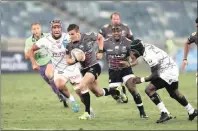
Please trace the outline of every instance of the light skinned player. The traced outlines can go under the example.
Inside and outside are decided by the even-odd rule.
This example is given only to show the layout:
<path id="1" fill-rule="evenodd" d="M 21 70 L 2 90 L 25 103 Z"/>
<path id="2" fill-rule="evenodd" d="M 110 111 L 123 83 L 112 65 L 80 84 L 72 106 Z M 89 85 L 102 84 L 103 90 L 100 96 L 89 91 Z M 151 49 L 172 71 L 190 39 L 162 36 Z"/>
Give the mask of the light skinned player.
<path id="1" fill-rule="evenodd" d="M 39 70 L 40 74 L 45 81 L 49 84 L 52 89 L 57 95 L 61 102 L 62 100 L 64 105 L 66 107 L 68 107 L 68 106 L 64 97 L 61 92 L 57 89 L 53 80 L 53 67 L 50 60 L 51 59 L 48 53 L 45 48 L 41 48 L 34 53 L 34 57 L 36 61 L 39 66 L 37 69 Z M 29 59 L 30 53 L 29 55 L 29 51 L 34 44 L 41 38 L 42 38 L 48 34 L 46 33 L 42 33 L 42 28 L 40 23 L 32 23 L 31 26 L 32 36 L 30 36 L 27 40 L 26 38 L 24 52 L 26 60 L 27 59 Z"/>
<path id="2" fill-rule="evenodd" d="M 54 81 L 56 86 L 69 100 L 72 105 L 72 108 L 74 112 L 78 112 L 79 108 L 74 98 L 70 93 L 67 87 L 65 86 L 69 79 L 71 83 L 72 83 L 76 82 L 77 84 L 80 80 L 80 76 L 78 75 L 82 75 L 78 72 L 78 68 L 79 68 L 77 64 L 70 66 L 66 63 L 65 57 L 66 53 L 64 46 L 64 44 L 68 42 L 67 40 L 68 40 L 67 34 L 62 32 L 62 25 L 60 20 L 53 20 L 51 23 L 51 33 L 44 37 L 38 40 L 32 47 L 30 51 L 30 59 L 32 63 L 33 67 L 33 69 L 38 69 L 39 67 L 34 57 L 34 52 L 42 48 L 45 48 L 50 56 L 51 58 L 52 64 L 54 68 Z M 75 75 L 75 77 L 71 77 L 74 73 Z M 70 73 L 72 72 L 73 74 Z"/>

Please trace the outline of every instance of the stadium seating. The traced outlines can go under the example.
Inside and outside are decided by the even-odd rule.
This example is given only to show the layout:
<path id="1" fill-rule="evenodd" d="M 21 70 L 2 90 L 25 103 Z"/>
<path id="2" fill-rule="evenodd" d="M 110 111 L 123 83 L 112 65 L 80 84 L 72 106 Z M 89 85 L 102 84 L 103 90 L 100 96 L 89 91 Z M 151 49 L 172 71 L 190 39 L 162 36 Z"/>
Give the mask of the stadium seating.
<path id="1" fill-rule="evenodd" d="M 116 11 L 120 13 L 122 18 L 122 22 L 128 24 L 131 29 L 136 37 L 142 37 L 145 39 L 165 39 L 164 32 L 167 30 L 172 30 L 176 37 L 187 37 L 191 32 L 195 31 L 194 19 L 196 18 L 196 2 L 181 1 L 177 2 L 175 1 L 149 2 L 145 1 L 119 2 L 99 1 L 95 2 L 85 1 L 80 2 L 78 1 L 62 1 L 58 2 L 50 0 L 50 2 L 53 6 L 53 8 L 61 9 L 63 14 L 68 13 L 69 15 L 60 16 L 62 14 L 52 9 L 45 6 L 47 1 L 43 2 L 10 2 L 2 3 L 1 9 L 3 13 L 2 24 L 2 37 L 5 38 L 11 37 L 18 38 L 27 38 L 30 34 L 30 24 L 35 21 L 40 21 L 43 26 L 43 31 L 49 31 L 49 21 L 55 18 L 63 19 L 65 25 L 68 25 L 68 23 L 82 23 L 82 21 L 88 22 L 90 26 L 88 30 L 87 24 L 82 24 L 80 28 L 84 31 L 88 31 L 92 26 L 92 29 L 97 30 L 103 25 L 109 23 L 109 14 Z"/>

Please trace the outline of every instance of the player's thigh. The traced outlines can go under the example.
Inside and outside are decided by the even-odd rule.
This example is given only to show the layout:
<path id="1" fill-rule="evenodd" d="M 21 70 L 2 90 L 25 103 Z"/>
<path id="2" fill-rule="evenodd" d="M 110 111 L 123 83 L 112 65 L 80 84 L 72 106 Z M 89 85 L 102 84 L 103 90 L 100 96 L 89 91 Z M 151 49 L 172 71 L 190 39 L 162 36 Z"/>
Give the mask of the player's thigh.
<path id="1" fill-rule="evenodd" d="M 128 67 L 130 68 L 125 68 L 123 69 L 121 74 L 123 82 L 127 87 L 128 88 L 130 89 L 135 87 L 135 82 L 134 84 L 133 79 L 135 76 L 133 73 L 132 68 Z"/>
<path id="2" fill-rule="evenodd" d="M 113 88 L 118 87 L 122 85 L 122 81 L 121 70 L 115 70 L 109 69 L 109 88 Z"/>
<path id="3" fill-rule="evenodd" d="M 55 70 L 54 73 L 54 81 L 57 87 L 57 88 L 65 86 L 66 82 L 67 84 L 68 79 L 65 72 L 63 71 L 59 71 Z"/>
<path id="4" fill-rule="evenodd" d="M 75 67 L 71 72 L 71 70 L 67 70 L 66 72 L 67 76 L 68 77 L 70 82 L 72 85 L 74 89 L 75 90 L 79 89 L 79 85 L 82 80 L 82 78 L 83 78 L 79 68 Z"/>
<path id="5" fill-rule="evenodd" d="M 154 94 L 155 92 L 156 91 L 165 87 L 165 83 L 164 80 L 160 79 L 162 78 L 158 78 L 153 80 L 149 83 L 149 86 L 148 84 L 145 90 L 145 92 L 148 93 L 146 94 L 150 96 Z"/>
<path id="6" fill-rule="evenodd" d="M 46 68 L 45 73 L 48 78 L 49 79 L 53 78 L 54 72 L 54 68 L 52 64 L 50 63 L 46 65 Z"/>
<path id="7" fill-rule="evenodd" d="M 96 80 L 97 80 L 97 79 L 101 72 L 101 68 L 99 64 L 95 64 L 97 65 L 94 65 L 88 68 L 81 71 L 82 75 L 83 75 L 83 79 L 82 79 L 81 83 L 86 84 L 84 85 L 90 84 Z"/>
<path id="8" fill-rule="evenodd" d="M 179 96 L 184 96 L 182 95 L 181 94 L 178 89 L 179 84 L 178 80 L 177 82 L 173 82 L 170 84 L 166 83 L 166 86 L 165 87 L 170 96 L 174 98 L 176 95 Z"/>

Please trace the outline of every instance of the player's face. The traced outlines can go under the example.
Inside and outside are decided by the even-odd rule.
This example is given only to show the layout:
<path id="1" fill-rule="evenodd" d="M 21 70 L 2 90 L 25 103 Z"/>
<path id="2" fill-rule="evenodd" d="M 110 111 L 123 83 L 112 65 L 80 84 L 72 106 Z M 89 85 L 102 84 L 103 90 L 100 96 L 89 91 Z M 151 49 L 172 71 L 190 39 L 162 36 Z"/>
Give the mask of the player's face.
<path id="1" fill-rule="evenodd" d="M 70 36 L 72 42 L 75 42 L 80 40 L 80 31 L 72 30 L 68 32 Z"/>
<path id="2" fill-rule="evenodd" d="M 112 33 L 114 38 L 117 40 L 119 40 L 121 37 L 121 29 L 117 28 L 113 29 L 112 28 Z"/>
<path id="3" fill-rule="evenodd" d="M 139 57 L 134 53 L 136 52 L 130 51 L 130 56 L 133 62 L 134 61 Z"/>
<path id="4" fill-rule="evenodd" d="M 111 22 L 113 25 L 116 24 L 120 24 L 120 16 L 116 14 L 115 13 L 112 17 Z"/>
<path id="5" fill-rule="evenodd" d="M 34 25 L 32 25 L 32 34 L 37 37 L 40 37 L 41 35 L 42 29 L 41 31 L 41 26 L 38 24 Z"/>
<path id="6" fill-rule="evenodd" d="M 60 38 L 61 37 L 62 29 L 61 25 L 58 23 L 54 24 L 53 24 L 51 29 L 52 33 L 52 35 L 56 38 Z"/>

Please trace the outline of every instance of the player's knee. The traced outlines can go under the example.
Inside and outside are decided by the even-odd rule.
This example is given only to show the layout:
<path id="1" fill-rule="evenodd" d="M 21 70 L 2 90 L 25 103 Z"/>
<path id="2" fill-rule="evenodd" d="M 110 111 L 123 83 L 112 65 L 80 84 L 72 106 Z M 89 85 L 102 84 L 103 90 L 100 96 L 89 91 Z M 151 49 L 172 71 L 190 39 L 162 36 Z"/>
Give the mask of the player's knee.
<path id="1" fill-rule="evenodd" d="M 55 82 L 56 87 L 61 90 L 62 89 L 64 88 L 65 84 L 65 82 L 61 79 L 57 79 Z"/>

